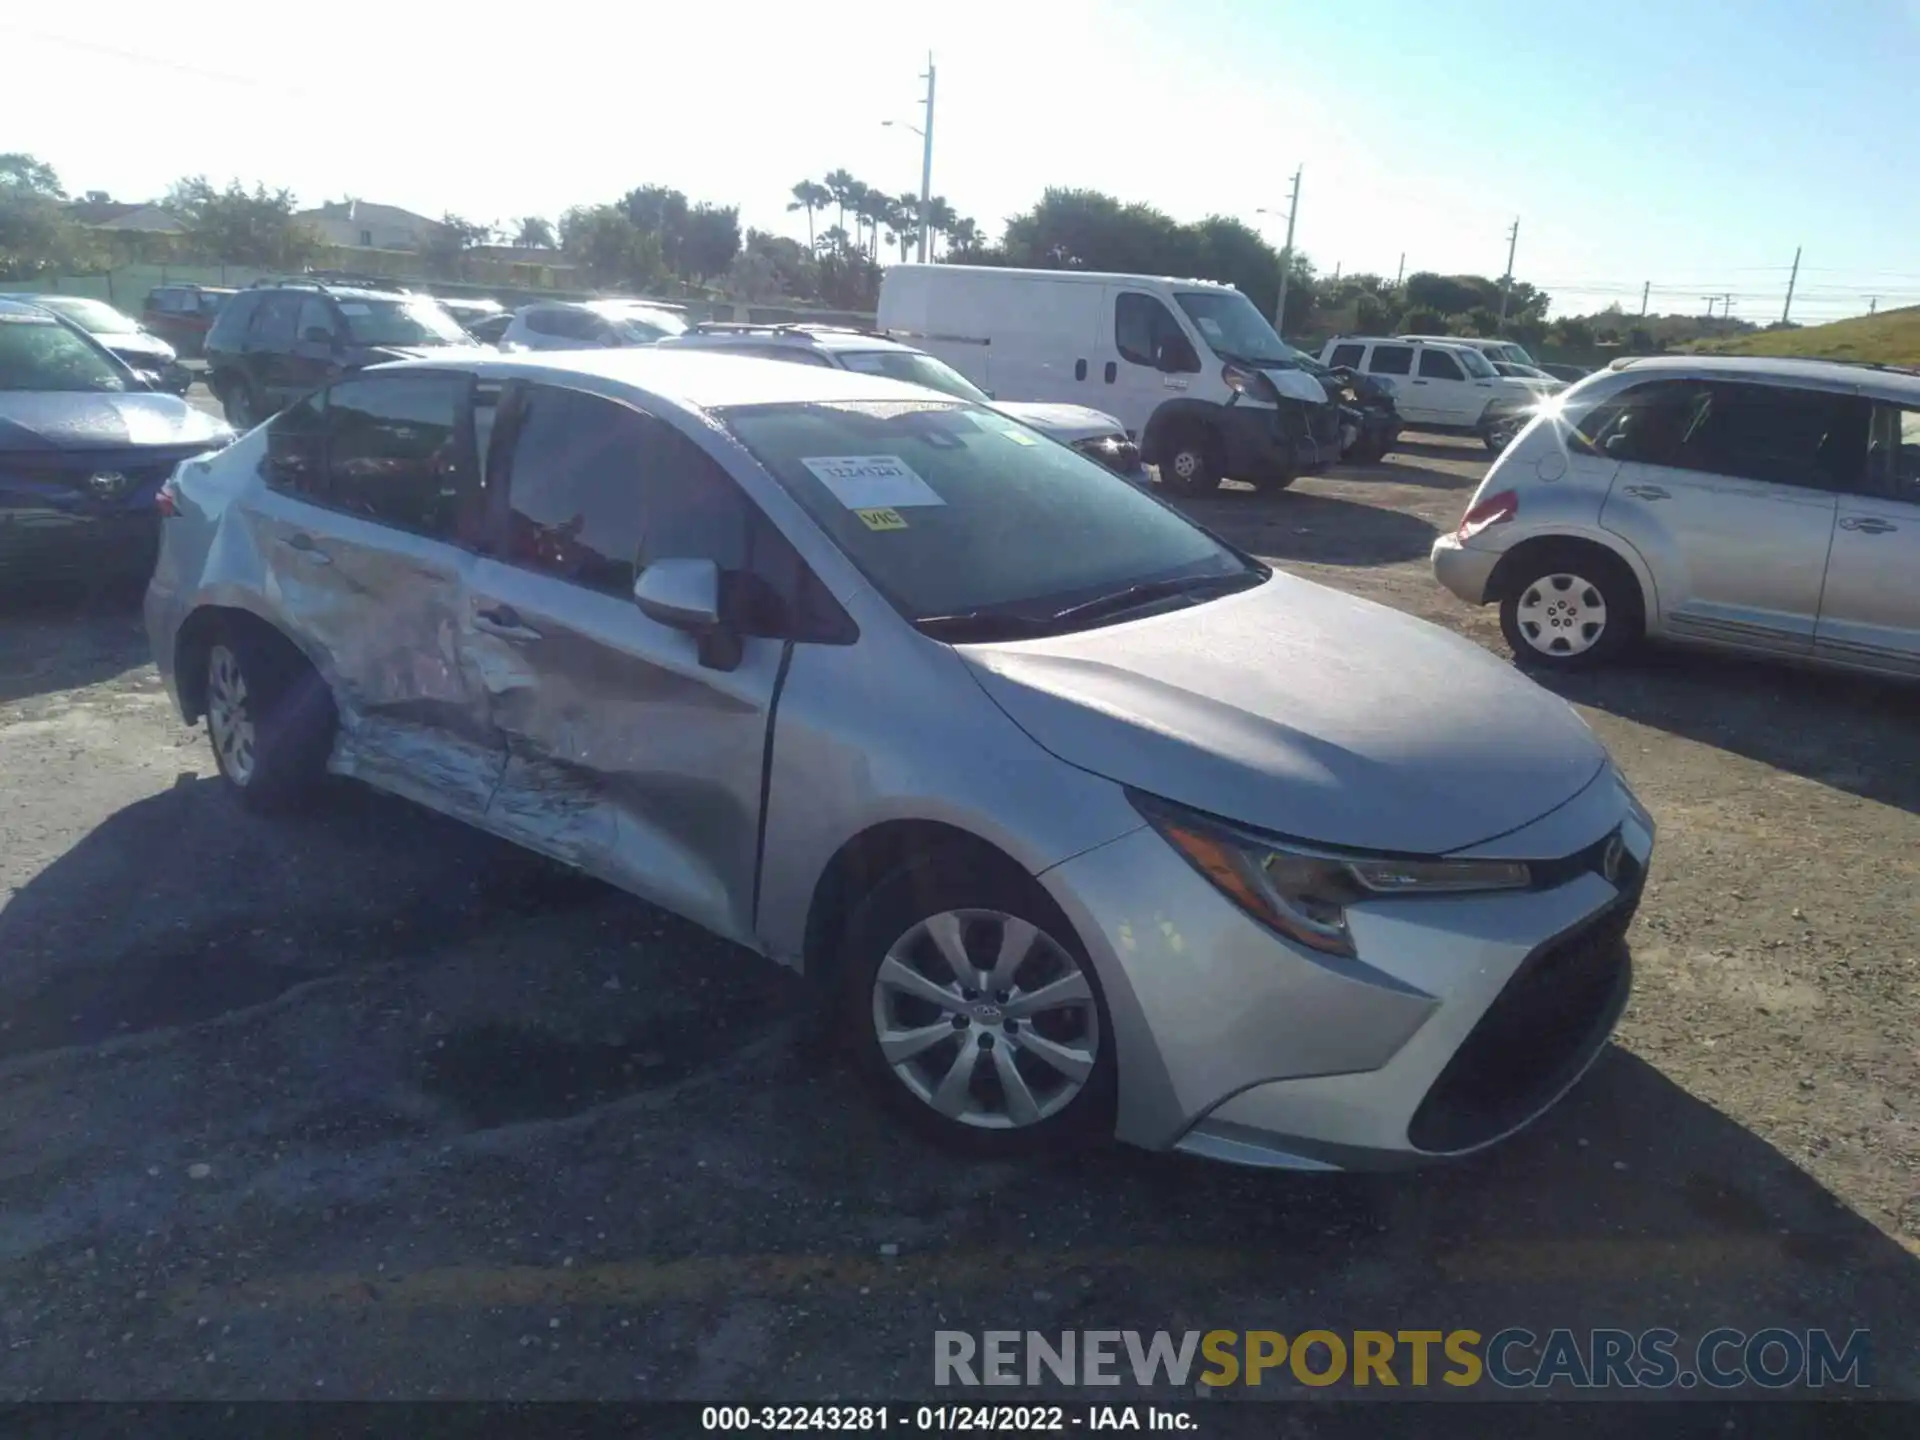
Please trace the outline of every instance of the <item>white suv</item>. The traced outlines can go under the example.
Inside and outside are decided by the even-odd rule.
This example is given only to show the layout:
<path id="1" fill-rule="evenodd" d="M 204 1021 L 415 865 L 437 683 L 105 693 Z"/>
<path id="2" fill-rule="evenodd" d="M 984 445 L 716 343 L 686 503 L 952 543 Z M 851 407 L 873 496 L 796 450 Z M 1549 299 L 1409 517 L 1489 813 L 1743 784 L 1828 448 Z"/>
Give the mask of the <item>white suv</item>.
<path id="1" fill-rule="evenodd" d="M 1074 404 L 999 401 L 938 358 L 882 335 L 840 327 L 804 324 L 757 325 L 709 321 L 661 342 L 663 347 L 709 349 L 887 376 L 995 409 L 1138 483 L 1145 483 L 1139 448 L 1115 416 Z"/>
<path id="2" fill-rule="evenodd" d="M 1395 404 L 1405 429 L 1480 435 L 1488 449 L 1498 454 L 1528 421 L 1535 406 L 1559 387 L 1556 382 L 1519 379 L 1501 375 L 1479 349 L 1463 341 L 1344 336 L 1327 341 L 1319 357 L 1324 365 L 1347 368 L 1391 383 Z"/>
<path id="3" fill-rule="evenodd" d="M 578 302 L 551 302 L 528 305 L 518 309 L 498 341 L 502 350 L 564 350 L 645 345 L 684 331 L 687 323 L 671 309 L 629 300 L 613 300 Z"/>

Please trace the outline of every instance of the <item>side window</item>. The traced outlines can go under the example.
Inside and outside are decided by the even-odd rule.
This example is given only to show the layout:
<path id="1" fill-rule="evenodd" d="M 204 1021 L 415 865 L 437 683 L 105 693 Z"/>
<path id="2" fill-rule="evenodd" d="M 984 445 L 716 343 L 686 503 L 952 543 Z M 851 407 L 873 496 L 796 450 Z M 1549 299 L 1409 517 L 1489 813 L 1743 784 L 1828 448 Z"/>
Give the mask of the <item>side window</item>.
<path id="1" fill-rule="evenodd" d="M 1411 346 L 1379 344 L 1374 346 L 1368 368 L 1369 373 L 1377 375 L 1404 376 L 1411 372 L 1414 351 Z"/>
<path id="2" fill-rule="evenodd" d="M 304 298 L 299 311 L 296 332 L 300 339 L 307 339 L 310 331 L 317 329 L 331 336 L 336 331 L 331 310 L 323 299 L 315 294 Z"/>
<path id="3" fill-rule="evenodd" d="M 1706 402 L 1693 408 L 1674 463 L 1684 468 L 1746 479 L 1821 489 L 1858 489 L 1863 482 L 1871 403 L 1856 396 L 1778 386 L 1715 382 L 1703 387 Z"/>
<path id="4" fill-rule="evenodd" d="M 1418 372 L 1421 378 L 1459 381 L 1466 378 L 1459 363 L 1453 355 L 1445 351 L 1423 347 L 1419 353 Z"/>
<path id="5" fill-rule="evenodd" d="M 296 334 L 296 323 L 301 297 L 291 291 L 266 294 L 256 310 L 250 332 L 251 338 L 268 345 L 280 345 L 290 343 Z"/>
<path id="6" fill-rule="evenodd" d="M 525 390 L 510 465 L 505 554 L 507 562 L 613 595 L 630 595 L 640 550 L 642 459 L 646 441 L 643 416 L 615 402 L 572 390 L 535 385 Z"/>
<path id="7" fill-rule="evenodd" d="M 209 342 L 217 347 L 232 346 L 248 331 L 251 318 L 258 306 L 260 295 L 256 293 L 245 293 L 233 296 L 220 311 L 218 317 L 209 334 Z"/>
<path id="8" fill-rule="evenodd" d="M 1333 367 L 1359 368 L 1365 346 L 1357 344 L 1342 344 L 1335 347 L 1327 364 Z"/>
<path id="9" fill-rule="evenodd" d="M 761 347 L 740 347 L 738 352 L 752 356 L 794 363 L 831 367 L 831 361 L 815 352 L 794 346 L 765 346 Z"/>
<path id="10" fill-rule="evenodd" d="M 525 317 L 526 328 L 533 333 L 544 335 L 553 335 L 561 333 L 555 326 L 554 318 L 558 312 L 538 308 L 529 310 Z"/>
<path id="11" fill-rule="evenodd" d="M 333 507 L 422 535 L 450 539 L 460 534 L 470 493 L 459 438 L 459 423 L 468 381 L 458 375 L 393 375 L 347 380 L 331 388 L 326 405 L 327 459 L 327 501 Z"/>
<path id="12" fill-rule="evenodd" d="M 267 428 L 267 451 L 266 474 L 268 484 L 274 488 L 311 499 L 322 499 L 325 493 L 324 392 L 317 392 L 304 398 L 271 420 Z"/>
<path id="13" fill-rule="evenodd" d="M 1157 366 L 1163 348 L 1173 357 L 1175 370 L 1196 371 L 1200 368 L 1191 346 L 1168 308 L 1155 297 L 1129 292 L 1117 296 L 1115 303 L 1115 344 L 1122 357 L 1132 363 L 1150 367 Z"/>
<path id="14" fill-rule="evenodd" d="M 1920 408 L 1899 408 L 1884 404 L 1876 407 L 1869 449 L 1869 487 L 1874 493 L 1911 504 L 1920 504 Z"/>

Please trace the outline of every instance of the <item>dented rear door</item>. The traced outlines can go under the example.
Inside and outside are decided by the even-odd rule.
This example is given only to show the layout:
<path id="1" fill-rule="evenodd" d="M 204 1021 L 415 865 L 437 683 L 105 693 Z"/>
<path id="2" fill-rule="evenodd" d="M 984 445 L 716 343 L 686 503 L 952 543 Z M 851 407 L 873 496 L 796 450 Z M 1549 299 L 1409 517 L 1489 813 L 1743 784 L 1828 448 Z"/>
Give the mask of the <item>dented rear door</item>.
<path id="1" fill-rule="evenodd" d="M 505 760 L 462 637 L 468 585 L 476 556 L 467 547 L 477 501 L 470 409 L 471 376 L 417 371 L 357 377 L 297 405 L 274 420 L 269 435 L 269 487 L 248 516 L 277 609 L 330 681 L 341 723 L 331 768 L 463 818 L 481 821 Z"/>

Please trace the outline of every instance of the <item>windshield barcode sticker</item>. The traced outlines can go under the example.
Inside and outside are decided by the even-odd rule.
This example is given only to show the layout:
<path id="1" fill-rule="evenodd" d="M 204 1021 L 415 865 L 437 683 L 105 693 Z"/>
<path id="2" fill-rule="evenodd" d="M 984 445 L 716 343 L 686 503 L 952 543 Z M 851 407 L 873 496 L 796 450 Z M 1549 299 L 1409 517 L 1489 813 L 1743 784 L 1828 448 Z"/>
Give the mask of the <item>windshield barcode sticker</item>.
<path id="1" fill-rule="evenodd" d="M 883 510 L 944 505 L 944 501 L 926 482 L 896 455 L 802 457 L 801 462 L 848 510 Z"/>

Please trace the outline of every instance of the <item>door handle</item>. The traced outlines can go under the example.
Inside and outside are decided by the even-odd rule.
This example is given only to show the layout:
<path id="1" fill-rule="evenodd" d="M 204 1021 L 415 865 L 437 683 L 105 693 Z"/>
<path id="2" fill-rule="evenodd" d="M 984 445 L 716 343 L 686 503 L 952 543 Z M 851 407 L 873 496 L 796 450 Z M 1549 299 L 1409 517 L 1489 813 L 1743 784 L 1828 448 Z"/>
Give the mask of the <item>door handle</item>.
<path id="1" fill-rule="evenodd" d="M 1424 385 L 1428 383 L 1427 381 L 1420 379 L 1414 379 L 1411 384 L 1418 385 Z"/>
<path id="2" fill-rule="evenodd" d="M 282 537 L 282 543 L 314 564 L 323 565 L 331 564 L 331 557 L 321 550 L 311 536 L 300 531 L 290 536 Z"/>
<path id="3" fill-rule="evenodd" d="M 1656 501 L 1671 498 L 1670 493 L 1663 488 L 1656 485 L 1628 485 L 1623 488 L 1623 493 L 1643 500 Z"/>
<path id="4" fill-rule="evenodd" d="M 512 607 L 503 603 L 487 610 L 476 610 L 474 618 L 475 627 L 484 632 L 512 641 L 536 641 L 542 638 L 540 632 L 524 625 L 517 611 Z"/>
<path id="5" fill-rule="evenodd" d="M 1117 362 L 1107 361 L 1104 367 L 1104 376 L 1105 382 L 1111 384 L 1116 382 L 1117 374 Z"/>
<path id="6" fill-rule="evenodd" d="M 1839 522 L 1840 528 L 1870 534 L 1882 534 L 1895 531 L 1898 527 L 1893 523 L 1877 517 L 1869 516 L 1845 516 Z"/>

